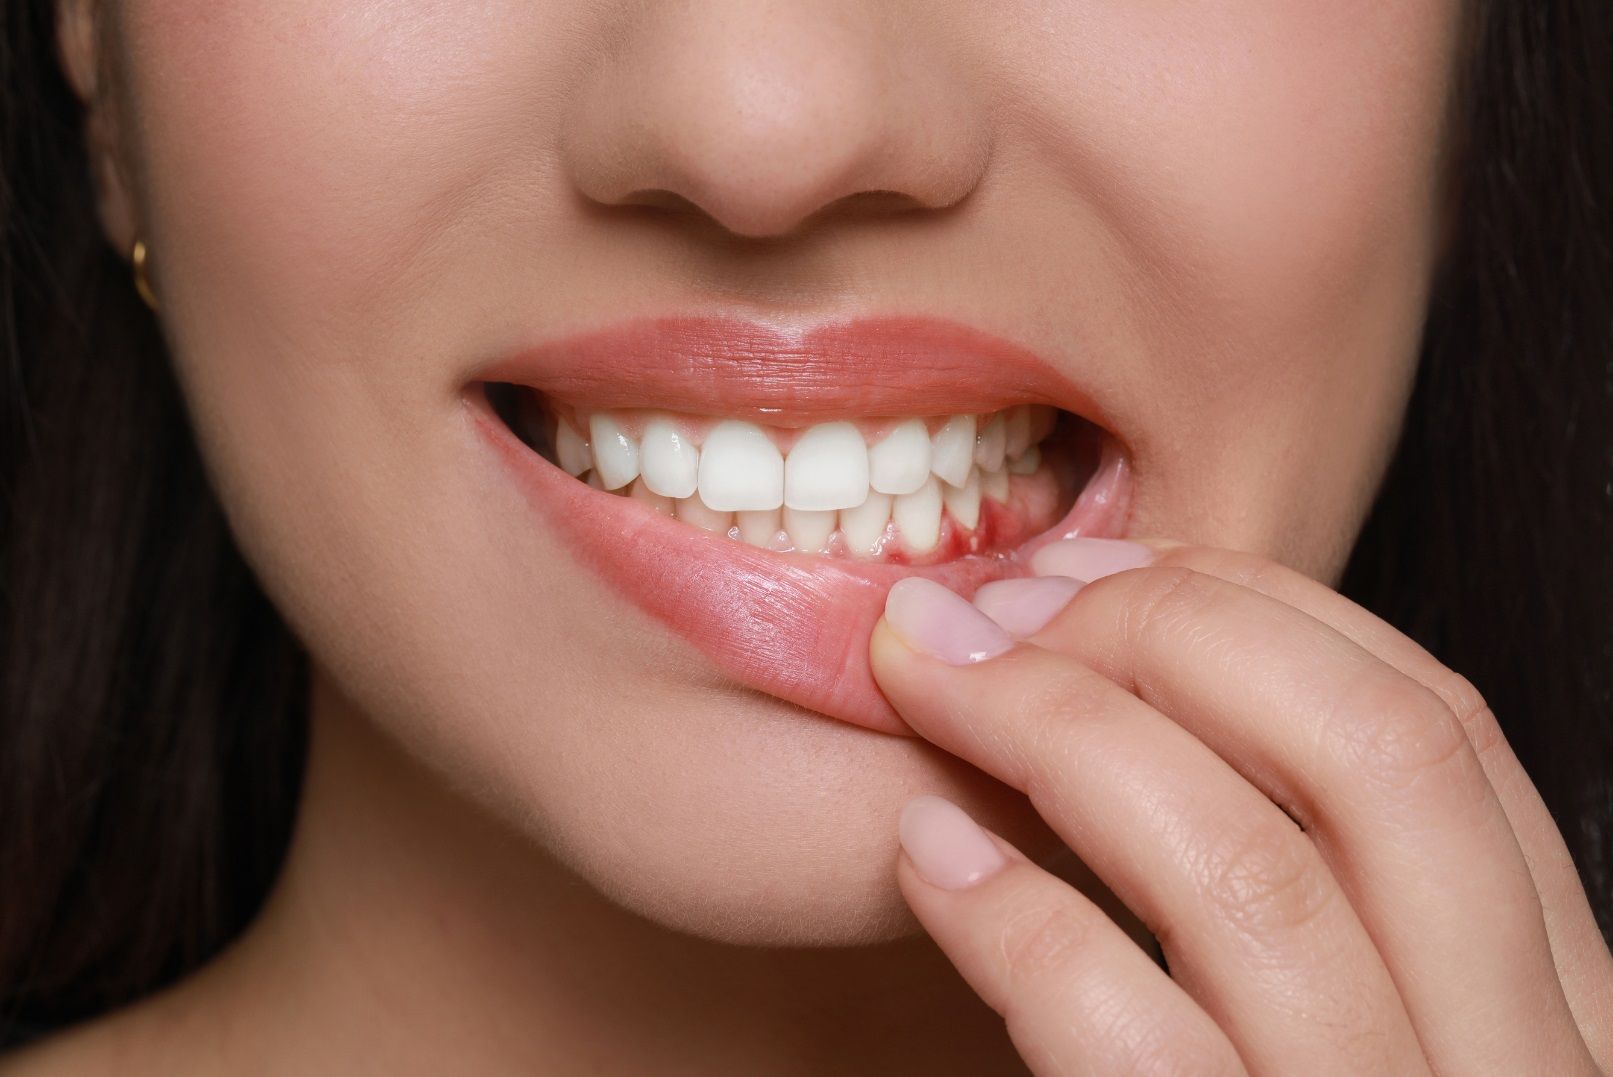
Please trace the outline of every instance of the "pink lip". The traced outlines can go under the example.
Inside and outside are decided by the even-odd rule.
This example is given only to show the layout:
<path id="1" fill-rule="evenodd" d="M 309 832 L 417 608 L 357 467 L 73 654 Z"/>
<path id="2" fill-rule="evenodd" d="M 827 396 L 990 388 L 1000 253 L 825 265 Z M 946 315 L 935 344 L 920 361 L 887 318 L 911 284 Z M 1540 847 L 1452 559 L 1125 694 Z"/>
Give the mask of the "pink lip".
<path id="1" fill-rule="evenodd" d="M 923 575 L 967 595 L 988 580 L 1028 574 L 1025 562 L 1038 546 L 1074 535 L 1115 536 L 1123 531 L 1131 502 L 1129 462 L 1108 437 L 1097 472 L 1062 521 L 1008 554 L 969 556 L 927 567 L 886 565 L 762 551 L 664 517 L 633 500 L 596 491 L 549 464 L 515 437 L 477 391 L 465 394 L 473 423 L 547 525 L 564 538 L 576 556 L 624 597 L 704 652 L 725 674 L 750 687 L 829 716 L 885 733 L 913 735 L 877 690 L 868 667 L 866 645 L 890 585 L 903 576 Z M 918 317 L 864 318 L 801 330 L 727 318 L 665 316 L 549 342 L 483 368 L 476 380 L 526 384 L 560 399 L 596 407 L 638 406 L 755 418 L 777 425 L 803 424 L 829 417 L 982 412 L 1020 402 L 1050 403 L 1106 426 L 1093 401 L 1026 349 L 958 323 Z"/>

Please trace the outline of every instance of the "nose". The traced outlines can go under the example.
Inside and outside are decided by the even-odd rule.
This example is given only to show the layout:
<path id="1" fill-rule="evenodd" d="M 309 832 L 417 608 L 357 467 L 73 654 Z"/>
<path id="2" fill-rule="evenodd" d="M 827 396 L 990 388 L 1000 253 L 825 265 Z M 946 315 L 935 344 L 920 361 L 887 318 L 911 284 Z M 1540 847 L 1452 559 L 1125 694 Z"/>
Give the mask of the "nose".
<path id="1" fill-rule="evenodd" d="M 991 147 L 985 109 L 959 59 L 965 53 L 939 29 L 897 17 L 923 7 L 854 0 L 697 0 L 637 6 L 607 38 L 614 43 L 590 69 L 566 113 L 561 136 L 565 165 L 577 190 L 596 203 L 698 210 L 734 235 L 761 238 L 786 236 L 832 205 L 877 212 L 945 208 L 964 198 L 980 179 Z"/>

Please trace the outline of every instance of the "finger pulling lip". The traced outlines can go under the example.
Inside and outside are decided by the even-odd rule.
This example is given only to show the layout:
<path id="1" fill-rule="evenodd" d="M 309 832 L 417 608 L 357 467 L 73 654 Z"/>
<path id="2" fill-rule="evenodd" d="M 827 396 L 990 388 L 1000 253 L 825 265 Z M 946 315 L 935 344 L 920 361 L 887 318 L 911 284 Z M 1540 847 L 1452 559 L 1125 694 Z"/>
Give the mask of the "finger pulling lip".
<path id="1" fill-rule="evenodd" d="M 967 595 L 989 580 L 1027 575 L 1029 555 L 1045 543 L 1076 535 L 1117 536 L 1123 532 L 1131 501 L 1130 463 L 1115 437 L 1105 435 L 1095 471 L 1069 510 L 1053 527 L 1007 550 L 924 566 L 865 563 L 759 549 L 705 532 L 579 482 L 535 453 L 498 417 L 481 391 L 464 393 L 473 426 L 492 458 L 516 483 L 541 521 L 614 591 L 695 647 L 734 681 L 828 716 L 881 732 L 912 736 L 875 686 L 867 661 L 867 640 L 892 582 L 919 574 Z M 1095 403 L 1028 350 L 966 326 L 928 318 L 888 317 L 833 323 L 803 331 L 726 318 L 664 317 L 540 344 L 483 367 L 476 379 L 524 384 L 561 399 L 601 407 L 651 407 L 744 417 L 782 426 L 848 416 L 982 411 L 1018 403 L 1049 403 L 1103 425 Z"/>

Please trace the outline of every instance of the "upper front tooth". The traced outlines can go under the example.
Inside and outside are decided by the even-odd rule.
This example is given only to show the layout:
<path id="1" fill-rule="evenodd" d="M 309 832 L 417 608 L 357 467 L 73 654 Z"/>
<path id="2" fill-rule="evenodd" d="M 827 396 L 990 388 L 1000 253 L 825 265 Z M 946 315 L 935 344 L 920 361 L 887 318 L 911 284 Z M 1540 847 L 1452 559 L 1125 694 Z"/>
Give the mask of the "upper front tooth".
<path id="1" fill-rule="evenodd" d="M 972 415 L 959 415 L 949 418 L 932 439 L 931 470 L 943 480 L 955 486 L 962 486 L 967 480 L 968 472 L 973 463 L 976 435 L 976 417 Z"/>
<path id="2" fill-rule="evenodd" d="M 559 419 L 556 435 L 556 455 L 558 463 L 570 475 L 579 476 L 593 466 L 592 456 L 586 439 L 565 419 Z"/>
<path id="3" fill-rule="evenodd" d="M 767 434 L 753 423 L 728 419 L 713 427 L 707 435 L 698 460 L 697 483 L 700 500 L 711 509 L 719 511 L 748 511 L 778 508 L 784 503 L 784 458 Z"/>
<path id="4" fill-rule="evenodd" d="M 784 502 L 787 507 L 798 510 L 821 511 L 849 508 L 862 504 L 869 492 L 869 454 L 862 436 L 857 427 L 849 422 L 832 422 L 813 426 L 801 436 L 789 453 L 785 463 L 784 486 Z"/>
<path id="5" fill-rule="evenodd" d="M 684 498 L 694 494 L 697 486 L 699 451 L 670 421 L 658 418 L 651 421 L 645 427 L 640 446 L 640 467 L 645 482 L 654 492 L 673 498 Z"/>
<path id="6" fill-rule="evenodd" d="M 912 493 L 922 486 L 931 471 L 931 442 L 924 423 L 916 418 L 901 423 L 869 451 L 869 483 L 876 492 L 895 495 Z"/>
<path id="7" fill-rule="evenodd" d="M 993 470 L 1001 467 L 1004 459 L 1007 438 L 1004 418 L 1000 412 L 990 419 L 981 430 L 975 450 L 974 460 L 982 469 Z M 963 484 L 954 483 L 955 486 Z"/>
<path id="8" fill-rule="evenodd" d="M 595 470 L 605 489 L 616 489 L 632 481 L 640 473 L 638 447 L 633 439 L 627 436 L 616 422 L 605 413 L 595 413 L 589 419 L 590 435 Z"/>

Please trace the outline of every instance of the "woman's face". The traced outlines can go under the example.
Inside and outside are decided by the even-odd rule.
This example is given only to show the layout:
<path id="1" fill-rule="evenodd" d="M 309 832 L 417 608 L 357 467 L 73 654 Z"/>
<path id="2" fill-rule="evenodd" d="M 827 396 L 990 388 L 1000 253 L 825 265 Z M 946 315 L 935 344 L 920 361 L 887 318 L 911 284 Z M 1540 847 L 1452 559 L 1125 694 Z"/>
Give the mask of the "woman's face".
<path id="1" fill-rule="evenodd" d="M 102 212 L 114 243 L 147 238 L 165 330 L 213 480 L 245 554 L 335 690 L 421 762 L 628 906 L 685 931 L 736 941 L 851 942 L 891 936 L 908 923 L 890 871 L 897 811 L 917 791 L 953 795 L 1006 837 L 1047 852 L 1055 843 L 1021 798 L 896 727 L 866 676 L 866 634 L 898 562 L 966 583 L 1011 573 L 1035 535 L 1128 532 L 1247 549 L 1336 580 L 1387 461 L 1409 386 L 1440 229 L 1439 156 L 1458 16 L 1453 3 L 1411 0 L 1334 3 L 746 2 L 667 4 L 434 0 L 127 0 L 107 8 L 106 56 L 85 61 L 92 35 L 66 34 L 66 50 L 128 179 L 108 182 Z M 1034 453 L 1050 405 L 1069 415 Z"/>

